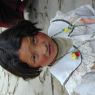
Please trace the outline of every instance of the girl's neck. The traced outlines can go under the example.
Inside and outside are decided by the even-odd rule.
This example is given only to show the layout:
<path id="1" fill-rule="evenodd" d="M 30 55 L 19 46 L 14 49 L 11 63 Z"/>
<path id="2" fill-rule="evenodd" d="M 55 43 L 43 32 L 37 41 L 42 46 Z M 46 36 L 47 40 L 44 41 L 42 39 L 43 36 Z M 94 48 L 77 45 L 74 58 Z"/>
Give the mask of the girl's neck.
<path id="1" fill-rule="evenodd" d="M 63 56 L 70 50 L 73 45 L 72 40 L 71 39 L 59 38 L 53 38 L 57 44 L 58 46 L 58 55 L 56 59 L 58 59 L 62 56 Z"/>

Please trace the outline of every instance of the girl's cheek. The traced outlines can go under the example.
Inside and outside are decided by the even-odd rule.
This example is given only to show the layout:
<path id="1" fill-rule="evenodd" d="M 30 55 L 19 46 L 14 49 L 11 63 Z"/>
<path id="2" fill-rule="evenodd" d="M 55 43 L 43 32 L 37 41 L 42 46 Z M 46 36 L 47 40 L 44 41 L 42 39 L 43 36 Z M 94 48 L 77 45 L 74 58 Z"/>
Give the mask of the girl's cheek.
<path id="1" fill-rule="evenodd" d="M 48 57 L 44 56 L 44 58 L 43 56 L 39 62 L 40 66 L 43 66 L 48 65 L 49 59 Z"/>

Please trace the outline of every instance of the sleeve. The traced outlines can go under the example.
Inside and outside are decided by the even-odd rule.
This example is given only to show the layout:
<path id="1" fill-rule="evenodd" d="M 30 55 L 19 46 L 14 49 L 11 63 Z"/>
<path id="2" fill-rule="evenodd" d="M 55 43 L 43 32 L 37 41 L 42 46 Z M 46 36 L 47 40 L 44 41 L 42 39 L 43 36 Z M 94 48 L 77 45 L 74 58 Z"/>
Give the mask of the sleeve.
<path id="1" fill-rule="evenodd" d="M 76 9 L 75 12 L 76 15 L 83 17 L 91 17 L 89 18 L 95 17 L 95 10 L 91 7 L 93 6 L 87 5 L 83 5 L 85 6 L 81 6 L 81 7 Z"/>
<path id="2" fill-rule="evenodd" d="M 95 72 L 91 72 L 89 73 L 84 76 L 83 75 L 82 82 L 76 87 L 75 91 L 75 94 L 73 95 L 95 95 Z"/>

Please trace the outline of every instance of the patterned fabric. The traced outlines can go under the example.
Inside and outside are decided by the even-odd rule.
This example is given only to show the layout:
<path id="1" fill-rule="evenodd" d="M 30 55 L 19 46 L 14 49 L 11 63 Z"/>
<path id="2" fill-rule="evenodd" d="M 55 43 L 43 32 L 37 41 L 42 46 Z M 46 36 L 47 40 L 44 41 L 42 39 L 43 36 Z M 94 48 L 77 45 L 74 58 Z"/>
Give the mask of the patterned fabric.
<path id="1" fill-rule="evenodd" d="M 75 11 L 72 11 L 66 14 L 62 13 L 59 10 L 57 13 L 55 17 L 50 21 L 50 25 L 48 30 L 48 34 L 52 37 L 70 38 L 73 42 L 74 45 L 78 47 L 78 48 L 81 52 L 83 58 L 82 61 L 81 65 L 78 67 L 70 77 L 65 86 L 66 90 L 68 91 L 69 95 L 75 95 L 73 94 L 77 93 L 75 89 L 76 89 L 81 82 L 83 76 L 87 74 L 88 72 L 92 72 L 91 66 L 92 67 L 94 65 L 95 59 L 95 54 L 94 50 L 95 51 L 94 47 L 95 45 L 94 46 L 95 40 L 95 24 L 85 24 L 81 22 L 80 21 L 81 18 L 95 18 L 95 12 L 91 6 L 87 5 L 83 6 L 74 10 Z M 68 33 L 62 32 L 61 32 L 64 28 L 68 27 L 67 23 L 65 22 L 59 21 L 53 22 L 54 20 L 58 20 L 56 19 L 61 19 L 62 21 L 62 19 L 66 20 L 72 24 L 77 26 L 79 26 L 75 28 L 72 33 L 71 36 L 68 37 Z M 84 95 L 93 95 L 95 94 L 95 91 L 90 93 L 94 93 L 94 94 L 87 94 L 87 93 Z M 94 89 L 94 85 L 92 88 L 90 85 L 89 89 L 90 88 Z M 83 94 L 79 94 L 81 93 L 79 92 L 78 91 L 79 95 L 81 95 Z M 61 33 L 59 33 L 58 35 L 58 31 L 59 32 Z M 88 91 L 90 92 L 90 90 Z"/>

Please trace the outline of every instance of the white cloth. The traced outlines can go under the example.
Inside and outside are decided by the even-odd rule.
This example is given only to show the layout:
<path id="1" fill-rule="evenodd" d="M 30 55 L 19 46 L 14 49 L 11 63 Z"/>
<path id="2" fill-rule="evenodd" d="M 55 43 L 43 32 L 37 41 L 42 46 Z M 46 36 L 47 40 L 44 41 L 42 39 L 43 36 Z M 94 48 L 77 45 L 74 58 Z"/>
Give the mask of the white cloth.
<path id="1" fill-rule="evenodd" d="M 83 6 L 65 14 L 59 11 L 57 13 L 55 17 L 50 21 L 50 25 L 48 31 L 48 35 L 55 38 L 57 37 L 62 38 L 69 38 L 72 39 L 74 45 L 76 45 L 78 47 L 82 54 L 83 58 L 81 65 L 75 70 L 72 76 L 71 75 L 68 81 L 65 86 L 67 91 L 68 91 L 69 95 L 75 95 L 77 93 L 80 95 L 95 95 L 95 80 L 93 80 L 93 85 L 89 85 L 89 89 L 87 86 L 88 83 L 86 83 L 82 86 L 79 85 L 82 85 L 81 81 L 83 76 L 87 74 L 88 72 L 92 72 L 91 66 L 94 64 L 95 58 L 95 39 L 94 41 L 95 37 L 95 24 L 85 24 L 80 22 L 80 19 L 83 18 L 95 18 L 95 13 L 94 9 L 90 6 L 88 5 L 84 5 L 86 6 Z M 75 25 L 84 25 L 82 26 L 76 27 L 73 31 L 71 35 L 71 37 L 68 37 L 68 33 L 64 32 L 61 32 L 63 29 L 68 27 L 70 25 L 65 22 L 61 21 L 53 21 L 57 19 L 62 19 L 66 20 Z M 88 81 L 92 83 L 92 80 Z M 85 92 L 85 91 L 89 92 L 89 94 Z M 83 87 L 84 85 L 84 89 L 82 89 Z M 89 76 L 91 75 L 88 76 L 90 77 L 93 75 Z M 90 90 L 93 89 L 92 91 Z M 84 92 L 86 93 L 81 93 Z M 60 32 L 62 33 L 59 33 Z"/>

